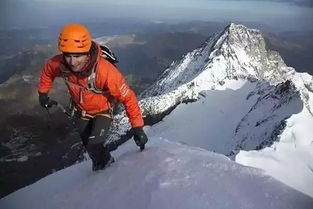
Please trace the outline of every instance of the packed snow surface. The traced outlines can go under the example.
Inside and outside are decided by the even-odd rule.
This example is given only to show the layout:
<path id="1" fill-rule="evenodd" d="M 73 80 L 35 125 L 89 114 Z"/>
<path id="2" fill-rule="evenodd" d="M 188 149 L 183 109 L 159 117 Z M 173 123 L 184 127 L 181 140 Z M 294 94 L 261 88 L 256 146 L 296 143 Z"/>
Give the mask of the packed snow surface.
<path id="1" fill-rule="evenodd" d="M 139 152 L 133 141 L 130 141 L 113 154 L 117 160 L 111 167 L 99 172 L 91 172 L 90 160 L 77 164 L 48 176 L 33 184 L 7 196 L 0 200 L 0 208 L 22 209 L 28 208 L 37 209 L 61 208 L 66 209 L 97 209 L 101 208 L 120 209 L 126 208 L 143 209 L 175 208 L 186 209 L 196 208 L 200 209 L 215 208 L 232 209 L 236 208 L 271 209 L 310 209 L 313 204 L 313 199 L 285 185 L 266 175 L 260 170 L 240 165 L 222 155 L 213 153 L 202 149 L 174 143 L 162 138 L 151 137 L 146 150 Z"/>

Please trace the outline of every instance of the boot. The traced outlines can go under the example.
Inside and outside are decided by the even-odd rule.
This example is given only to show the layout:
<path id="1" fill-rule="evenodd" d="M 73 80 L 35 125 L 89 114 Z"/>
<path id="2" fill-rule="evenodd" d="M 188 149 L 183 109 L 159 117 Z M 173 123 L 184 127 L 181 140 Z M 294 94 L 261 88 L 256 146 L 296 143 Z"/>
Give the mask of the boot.
<path id="1" fill-rule="evenodd" d="M 108 167 L 113 163 L 115 162 L 114 158 L 111 156 L 110 158 L 106 163 L 102 162 L 98 162 L 98 163 L 93 161 L 92 168 L 93 171 L 103 170 Z"/>
<path id="2" fill-rule="evenodd" d="M 94 171 L 106 168 L 107 167 L 114 162 L 114 158 L 111 155 L 107 147 L 103 146 L 103 144 L 88 144 L 86 147 L 89 155 L 92 160 L 92 170 Z"/>

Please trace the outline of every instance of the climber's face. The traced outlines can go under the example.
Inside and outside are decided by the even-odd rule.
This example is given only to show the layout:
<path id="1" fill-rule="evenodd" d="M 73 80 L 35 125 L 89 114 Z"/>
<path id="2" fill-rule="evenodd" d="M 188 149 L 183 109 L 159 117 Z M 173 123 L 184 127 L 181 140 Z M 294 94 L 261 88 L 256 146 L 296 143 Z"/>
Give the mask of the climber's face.
<path id="1" fill-rule="evenodd" d="M 73 72 L 79 72 L 83 70 L 88 61 L 88 55 L 84 54 L 79 54 L 63 53 L 65 60 Z"/>

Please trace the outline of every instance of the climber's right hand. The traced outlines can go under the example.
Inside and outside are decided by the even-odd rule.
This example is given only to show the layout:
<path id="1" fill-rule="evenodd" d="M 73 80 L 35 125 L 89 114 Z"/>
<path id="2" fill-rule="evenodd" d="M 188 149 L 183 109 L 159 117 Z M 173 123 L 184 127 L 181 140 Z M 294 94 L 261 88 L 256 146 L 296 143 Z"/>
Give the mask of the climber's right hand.
<path id="1" fill-rule="evenodd" d="M 148 139 L 142 127 L 135 127 L 137 128 L 133 128 L 133 134 L 134 140 L 137 145 L 138 146 L 139 146 L 141 151 L 143 151 L 145 149 L 145 145 L 148 141 Z"/>
<path id="2" fill-rule="evenodd" d="M 39 101 L 40 105 L 44 108 L 49 108 L 53 106 L 53 105 L 57 105 L 58 103 L 56 101 L 52 100 L 49 98 L 47 93 L 40 93 L 39 91 Z"/>

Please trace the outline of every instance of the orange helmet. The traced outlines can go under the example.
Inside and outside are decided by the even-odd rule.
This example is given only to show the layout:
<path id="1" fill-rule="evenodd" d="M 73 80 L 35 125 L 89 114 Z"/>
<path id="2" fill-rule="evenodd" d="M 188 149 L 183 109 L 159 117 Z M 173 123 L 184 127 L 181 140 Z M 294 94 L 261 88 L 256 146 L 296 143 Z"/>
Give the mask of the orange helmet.
<path id="1" fill-rule="evenodd" d="M 89 52 L 89 51 L 91 47 L 91 37 L 87 28 L 80 24 L 74 23 L 65 26 L 61 31 L 59 36 L 58 47 L 61 52 L 72 53 L 84 53 Z"/>

